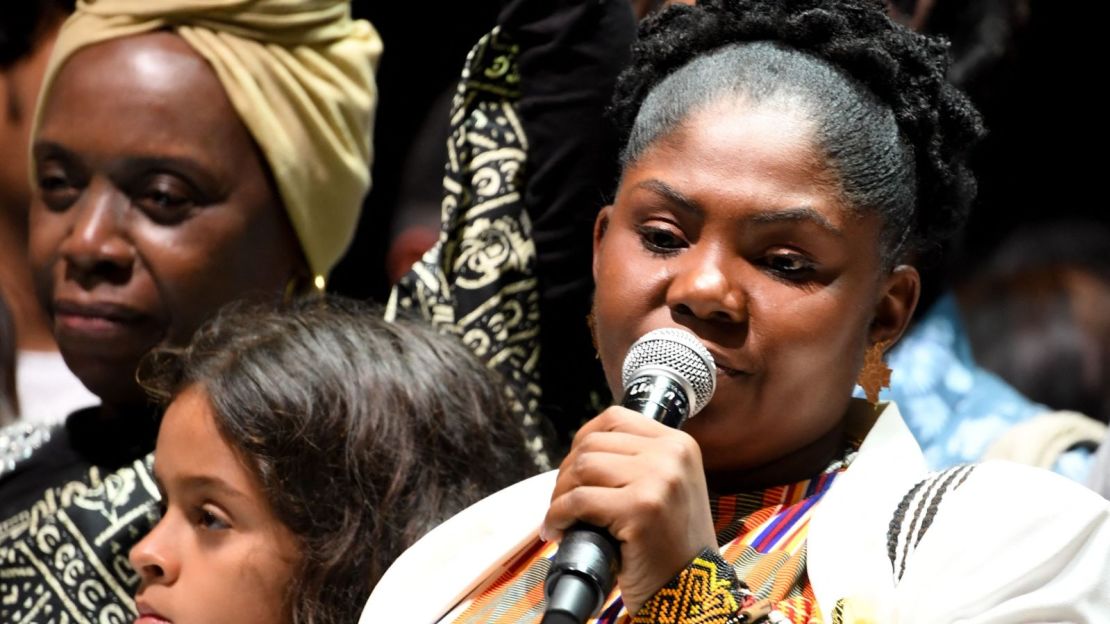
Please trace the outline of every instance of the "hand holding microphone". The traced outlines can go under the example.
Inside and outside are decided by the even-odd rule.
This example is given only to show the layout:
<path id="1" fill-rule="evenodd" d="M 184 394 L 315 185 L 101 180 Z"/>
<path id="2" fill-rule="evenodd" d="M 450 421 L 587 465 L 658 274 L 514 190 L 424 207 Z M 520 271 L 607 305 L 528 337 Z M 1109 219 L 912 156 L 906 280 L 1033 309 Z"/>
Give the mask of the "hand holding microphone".
<path id="1" fill-rule="evenodd" d="M 648 333 L 631 347 L 623 371 L 624 396 L 621 407 L 609 408 L 580 429 L 567 456 L 562 463 L 545 524 L 547 532 L 566 531 L 546 583 L 548 608 L 544 623 L 584 622 L 610 591 L 616 572 L 624 601 L 632 613 L 704 548 L 716 545 L 700 451 L 694 439 L 676 428 L 708 402 L 715 388 L 716 370 L 711 356 L 692 334 L 683 330 L 665 329 Z"/>

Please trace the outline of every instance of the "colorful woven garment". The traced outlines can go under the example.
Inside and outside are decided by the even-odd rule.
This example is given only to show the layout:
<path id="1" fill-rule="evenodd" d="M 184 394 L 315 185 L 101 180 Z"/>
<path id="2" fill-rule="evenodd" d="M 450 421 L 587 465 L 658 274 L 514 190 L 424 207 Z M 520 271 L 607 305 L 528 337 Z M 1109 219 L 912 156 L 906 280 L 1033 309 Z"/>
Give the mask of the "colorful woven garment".
<path id="1" fill-rule="evenodd" d="M 821 621 L 806 571 L 806 538 L 811 515 L 817 503 L 855 454 L 851 450 L 847 458 L 834 462 L 822 474 L 810 480 L 772 487 L 764 491 L 714 497 L 710 500 L 720 552 L 704 551 L 632 617 L 625 609 L 617 589 L 613 591 L 593 624 L 651 623 L 656 624 L 752 624 L 758 622 L 808 624 Z M 514 624 L 541 621 L 544 608 L 544 581 L 558 544 L 538 541 L 518 556 L 501 575 L 476 589 L 462 613 L 452 620 L 456 624 Z"/>

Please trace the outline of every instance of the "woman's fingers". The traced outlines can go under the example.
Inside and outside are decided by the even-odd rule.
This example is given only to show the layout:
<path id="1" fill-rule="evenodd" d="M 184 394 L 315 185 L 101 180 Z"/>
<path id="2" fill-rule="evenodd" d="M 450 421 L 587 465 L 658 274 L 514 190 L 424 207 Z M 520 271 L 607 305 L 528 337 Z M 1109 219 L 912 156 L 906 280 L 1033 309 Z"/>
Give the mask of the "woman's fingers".
<path id="1" fill-rule="evenodd" d="M 687 436 L 673 431 L 668 437 L 652 438 L 612 432 L 598 432 L 582 440 L 562 464 L 552 496 L 552 503 L 545 524 L 549 532 L 561 530 L 579 520 L 611 529 L 618 538 L 627 531 L 635 531 L 639 524 L 649 525 L 661 521 L 671 506 L 707 506 L 708 500 L 703 486 L 690 489 L 691 481 L 702 483 L 700 453 L 695 442 Z M 583 450 L 584 445 L 604 450 Z"/>
<path id="2" fill-rule="evenodd" d="M 560 470 L 579 453 L 608 453 L 622 455 L 635 455 L 643 450 L 643 442 L 646 436 L 639 434 L 620 431 L 607 431 L 590 432 L 578 438 L 562 463 Z"/>
<path id="3" fill-rule="evenodd" d="M 576 452 L 565 459 L 560 469 L 552 495 L 552 499 L 577 487 L 584 486 L 596 486 L 608 488 L 619 488 L 627 485 L 637 472 L 636 467 L 638 463 L 635 455 L 605 451 L 587 451 L 585 452 Z"/>
<path id="4" fill-rule="evenodd" d="M 590 486 L 580 486 L 556 498 L 552 502 L 544 521 L 545 530 L 549 533 L 562 532 L 578 522 L 582 522 L 603 528 L 607 528 L 613 523 L 614 515 L 619 513 L 623 497 L 618 489 Z"/>
<path id="5" fill-rule="evenodd" d="M 674 430 L 642 414 L 620 406 L 611 406 L 597 416 L 589 421 L 577 432 L 572 447 L 577 445 L 580 438 L 587 436 L 595 432 L 607 431 L 612 432 L 620 432 L 649 437 L 656 437 Z"/>

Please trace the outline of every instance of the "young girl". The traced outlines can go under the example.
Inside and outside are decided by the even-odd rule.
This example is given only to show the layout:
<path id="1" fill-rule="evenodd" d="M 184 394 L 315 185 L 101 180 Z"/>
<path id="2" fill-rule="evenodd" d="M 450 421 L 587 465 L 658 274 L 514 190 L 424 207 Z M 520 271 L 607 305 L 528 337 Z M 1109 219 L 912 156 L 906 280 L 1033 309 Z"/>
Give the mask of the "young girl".
<path id="1" fill-rule="evenodd" d="M 867 0 L 711 1 L 671 8 L 643 26 L 632 62 L 619 83 L 613 111 L 625 138 L 622 175 L 613 204 L 603 209 L 595 222 L 593 328 L 610 389 L 621 396 L 621 364 L 631 344 L 651 330 L 667 327 L 690 331 L 709 349 L 717 365 L 717 391 L 705 409 L 676 431 L 621 407 L 610 407 L 579 430 L 559 470 L 524 482 L 469 508 L 422 539 L 389 569 L 363 611 L 363 622 L 538 622 L 546 611 L 544 583 L 561 533 L 580 521 L 604 528 L 619 542 L 621 563 L 615 588 L 595 615 L 598 622 L 716 623 L 795 622 L 1103 621 L 1110 618 L 1110 506 L 1099 497 L 1050 473 L 1011 465 L 965 466 L 931 476 L 895 405 L 852 400 L 857 379 L 873 398 L 888 375 L 881 356 L 904 332 L 920 293 L 919 271 L 911 264 L 958 228 L 975 193 L 965 156 L 983 130 L 970 103 L 945 81 L 945 46 L 891 23 L 881 2 Z"/>
<path id="2" fill-rule="evenodd" d="M 185 350 L 157 352 L 144 368 L 158 374 L 146 380 L 147 386 L 169 402 L 158 435 L 153 468 L 164 510 L 156 527 L 131 550 L 131 561 L 142 580 L 135 599 L 141 623 L 353 623 L 376 580 L 403 549 L 455 511 L 534 471 L 522 435 L 490 373 L 458 342 L 415 324 L 382 322 L 373 309 L 331 298 L 279 310 L 241 306 L 225 312 L 200 330 Z"/>

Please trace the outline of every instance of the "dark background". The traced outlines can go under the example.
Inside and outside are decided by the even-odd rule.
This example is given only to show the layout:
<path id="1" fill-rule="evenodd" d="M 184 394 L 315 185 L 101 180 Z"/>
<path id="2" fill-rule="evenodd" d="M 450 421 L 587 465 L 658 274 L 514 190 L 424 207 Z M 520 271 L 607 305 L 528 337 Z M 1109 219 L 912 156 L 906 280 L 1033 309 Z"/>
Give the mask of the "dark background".
<path id="1" fill-rule="evenodd" d="M 399 187 L 401 168 L 409 146 L 433 100 L 448 86 L 458 81 L 467 53 L 473 44 L 495 24 L 499 2 L 495 0 L 467 0 L 463 2 L 376 2 L 356 0 L 353 4 L 354 16 L 370 20 L 383 39 L 384 49 L 378 74 L 379 102 L 375 125 L 372 189 L 366 201 L 356 238 L 345 257 L 332 273 L 329 290 L 360 298 L 371 298 L 384 303 L 388 295 L 389 284 L 382 268 Z"/>

